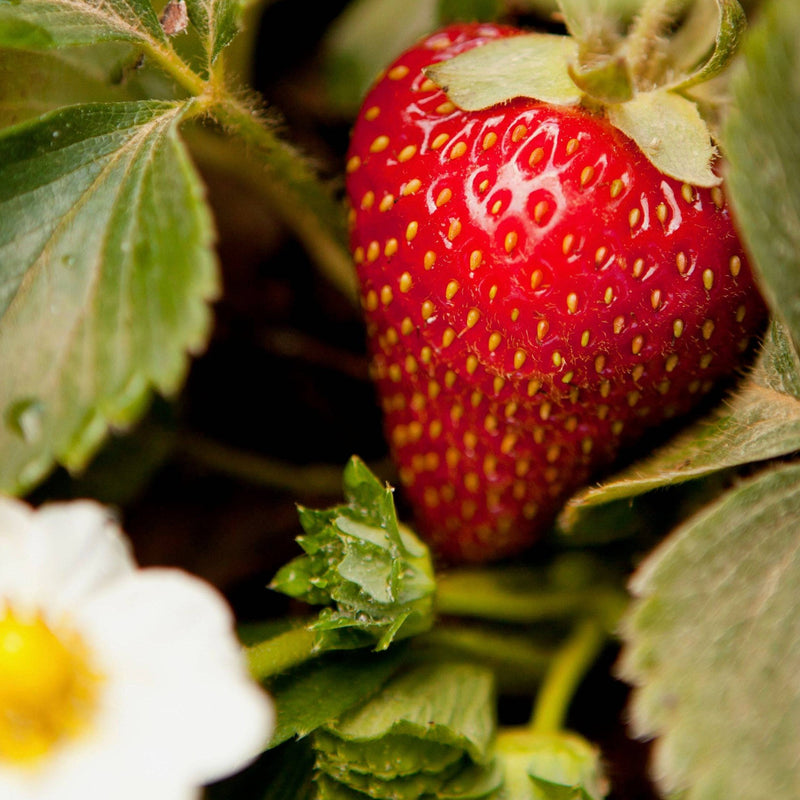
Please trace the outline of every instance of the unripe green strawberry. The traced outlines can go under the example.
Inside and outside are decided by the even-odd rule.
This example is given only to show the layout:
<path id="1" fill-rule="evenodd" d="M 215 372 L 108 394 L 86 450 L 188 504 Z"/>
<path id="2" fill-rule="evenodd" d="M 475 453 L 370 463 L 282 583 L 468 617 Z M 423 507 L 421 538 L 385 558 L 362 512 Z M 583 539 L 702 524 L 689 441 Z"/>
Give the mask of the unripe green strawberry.
<path id="1" fill-rule="evenodd" d="M 692 408 L 720 377 L 733 373 L 765 313 L 721 188 L 698 188 L 663 175 L 604 115 L 519 98 L 484 110 L 463 112 L 422 72 L 427 66 L 497 38 L 517 35 L 516 29 L 484 24 L 453 26 L 432 35 L 394 61 L 370 91 L 355 124 L 347 165 L 347 188 L 352 210 L 351 245 L 360 280 L 374 373 L 385 416 L 387 434 L 419 526 L 445 559 L 483 561 L 519 552 L 547 528 L 564 499 L 645 430 Z"/>

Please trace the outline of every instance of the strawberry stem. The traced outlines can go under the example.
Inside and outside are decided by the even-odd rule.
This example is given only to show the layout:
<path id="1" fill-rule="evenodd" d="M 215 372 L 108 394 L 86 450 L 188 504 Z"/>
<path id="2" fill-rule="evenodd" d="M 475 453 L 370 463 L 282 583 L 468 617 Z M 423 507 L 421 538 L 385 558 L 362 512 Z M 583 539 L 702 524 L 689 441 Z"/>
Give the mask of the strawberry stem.
<path id="1" fill-rule="evenodd" d="M 356 304 L 358 296 L 355 274 L 347 247 L 345 216 L 339 203 L 319 178 L 310 161 L 285 140 L 262 118 L 260 112 L 226 91 L 221 91 L 208 102 L 207 113 L 221 126 L 224 136 L 198 128 L 192 131 L 191 146 L 193 154 L 205 165 L 221 171 L 255 193 L 268 204 L 270 210 L 299 240 L 321 272 L 343 295 Z"/>
<path id="2" fill-rule="evenodd" d="M 604 621 L 608 630 L 612 631 L 628 599 L 614 586 L 593 586 L 577 589 L 535 587 L 523 589 L 515 588 L 490 570 L 463 569 L 438 576 L 437 585 L 436 605 L 438 614 L 500 621 L 509 623 L 528 624 L 544 620 L 580 617 L 592 613 Z"/>
<path id="3" fill-rule="evenodd" d="M 559 731 L 563 728 L 571 701 L 580 683 L 599 654 L 606 641 L 606 634 L 600 622 L 594 618 L 587 618 L 577 623 L 573 631 L 552 660 L 539 690 L 529 728 L 538 733 L 550 733 Z"/>
<path id="4" fill-rule="evenodd" d="M 666 46 L 667 42 L 664 35 L 668 28 L 682 12 L 687 4 L 687 0 L 644 0 L 641 10 L 635 19 L 625 40 L 625 57 L 631 71 L 637 89 L 647 91 L 654 88 L 662 82 L 665 66 Z"/>
<path id="5" fill-rule="evenodd" d="M 303 625 L 289 630 L 274 637 L 244 649 L 250 673 L 257 681 L 262 681 L 282 673 L 311 659 L 316 655 L 315 646 L 317 635 L 315 631 Z"/>
<path id="6" fill-rule="evenodd" d="M 310 465 L 300 466 L 239 450 L 198 435 L 186 435 L 181 437 L 177 444 L 180 451 L 187 458 L 217 472 L 252 484 L 302 495 L 320 495 L 338 497 L 341 493 L 341 468 L 324 465 Z"/>
<path id="7" fill-rule="evenodd" d="M 516 632 L 487 626 L 443 624 L 417 637 L 417 644 L 425 649 L 442 650 L 448 653 L 470 658 L 490 665 L 498 675 L 501 683 L 510 683 L 516 687 L 533 685 L 540 682 L 553 657 L 553 650 L 533 642 L 527 632 Z"/>

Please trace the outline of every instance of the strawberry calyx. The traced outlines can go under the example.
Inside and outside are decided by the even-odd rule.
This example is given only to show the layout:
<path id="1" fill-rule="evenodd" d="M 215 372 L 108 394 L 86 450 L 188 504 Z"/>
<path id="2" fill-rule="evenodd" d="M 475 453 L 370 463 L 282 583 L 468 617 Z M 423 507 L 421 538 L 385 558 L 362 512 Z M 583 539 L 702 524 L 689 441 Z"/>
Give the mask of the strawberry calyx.
<path id="1" fill-rule="evenodd" d="M 639 9 L 625 36 L 618 29 L 619 21 L 601 12 L 598 0 L 558 0 L 569 35 L 527 33 L 491 41 L 426 69 L 427 76 L 443 89 L 453 103 L 464 110 L 478 111 L 522 96 L 559 106 L 580 106 L 605 117 L 637 144 L 647 159 L 662 173 L 686 183 L 702 187 L 718 186 L 722 181 L 712 167 L 718 153 L 709 124 L 691 93 L 719 75 L 733 58 L 745 26 L 745 15 L 737 0 L 640 0 Z"/>

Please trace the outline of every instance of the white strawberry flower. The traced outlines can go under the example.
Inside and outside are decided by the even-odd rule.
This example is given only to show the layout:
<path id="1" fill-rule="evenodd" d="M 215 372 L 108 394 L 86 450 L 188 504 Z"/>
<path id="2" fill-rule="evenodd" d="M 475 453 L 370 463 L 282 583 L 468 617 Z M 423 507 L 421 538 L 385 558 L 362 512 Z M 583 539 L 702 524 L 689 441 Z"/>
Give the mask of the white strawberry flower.
<path id="1" fill-rule="evenodd" d="M 203 785 L 239 770 L 264 748 L 275 723 L 269 697 L 250 679 L 233 628 L 233 616 L 221 595 L 207 583 L 176 569 L 137 568 L 124 535 L 107 510 L 89 501 L 47 505 L 36 511 L 18 500 L 0 497 L 0 797 L 4 800 L 73 800 L 95 798 L 122 800 L 188 800 L 199 796 Z"/>

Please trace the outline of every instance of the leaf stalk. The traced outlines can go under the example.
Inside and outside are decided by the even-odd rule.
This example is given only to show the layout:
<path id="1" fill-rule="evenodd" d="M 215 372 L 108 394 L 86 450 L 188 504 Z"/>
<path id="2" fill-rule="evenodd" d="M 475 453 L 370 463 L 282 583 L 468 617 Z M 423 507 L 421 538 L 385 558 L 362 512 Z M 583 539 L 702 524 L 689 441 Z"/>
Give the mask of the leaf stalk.
<path id="1" fill-rule="evenodd" d="M 588 618 L 577 623 L 573 631 L 551 662 L 538 694 L 529 728 L 538 733 L 550 733 L 560 731 L 563 727 L 571 701 L 578 686 L 600 652 L 606 640 L 606 635 L 600 622 L 594 618 Z"/>

